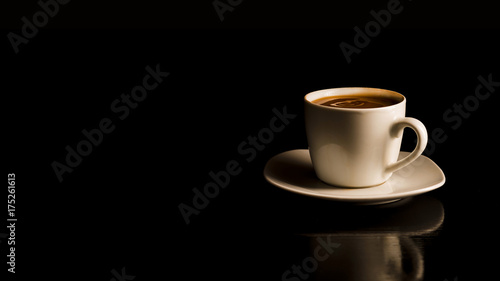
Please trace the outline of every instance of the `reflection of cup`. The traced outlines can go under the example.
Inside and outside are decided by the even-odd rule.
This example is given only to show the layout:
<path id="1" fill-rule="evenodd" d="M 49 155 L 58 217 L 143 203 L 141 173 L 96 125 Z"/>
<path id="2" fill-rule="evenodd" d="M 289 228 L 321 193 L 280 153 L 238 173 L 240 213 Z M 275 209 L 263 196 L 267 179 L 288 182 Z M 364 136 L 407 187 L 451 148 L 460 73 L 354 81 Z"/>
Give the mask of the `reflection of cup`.
<path id="1" fill-rule="evenodd" d="M 311 280 L 354 280 L 387 281 L 391 280 L 406 281 L 423 280 L 424 262 L 421 250 L 411 237 L 425 236 L 428 240 L 431 233 L 440 228 L 444 221 L 445 215 L 443 206 L 439 200 L 430 196 L 424 195 L 412 198 L 404 199 L 397 203 L 375 206 L 356 207 L 348 205 L 316 204 L 313 208 L 287 210 L 287 214 L 295 210 L 299 213 L 293 216 L 294 226 L 288 230 L 301 235 L 299 237 L 308 237 L 307 241 L 308 253 L 301 255 L 314 257 L 323 240 L 329 243 L 338 243 L 339 247 L 326 259 L 319 261 L 315 271 L 311 273 Z M 348 216 L 337 216 L 332 218 L 331 213 L 348 213 Z M 292 225 L 292 221 L 285 221 L 283 225 Z M 295 247 L 300 248 L 296 243 Z"/>
<path id="2" fill-rule="evenodd" d="M 394 91 L 372 88 L 355 87 L 357 88 L 339 88 L 316 91 L 305 95 L 305 113 L 306 131 L 312 163 L 317 176 L 326 183 L 337 186 L 348 187 L 364 187 L 382 184 L 389 179 L 393 172 L 404 167 L 418 158 L 426 147 L 427 141 L 427 133 L 424 125 L 416 119 L 405 117 L 406 97 Z M 365 96 L 390 99 L 396 101 L 392 105 L 370 108 L 356 108 L 330 107 L 314 103 L 318 99 L 336 96 L 348 97 Z M 407 126 L 416 132 L 418 140 L 415 150 L 405 158 L 397 161 L 400 149 L 403 130 Z"/>
<path id="3" fill-rule="evenodd" d="M 422 280 L 423 276 L 423 260 L 420 251 L 412 240 L 407 237 L 399 237 L 395 235 L 378 236 L 343 236 L 321 237 L 324 240 L 330 240 L 341 245 L 339 249 L 326 260 L 319 263 L 318 268 L 315 274 L 316 280 L 326 280 L 385 281 L 411 281 Z M 311 248 L 318 248 L 316 244 L 318 239 L 311 239 L 312 243 Z M 403 257 L 403 253 L 406 253 L 407 257 Z M 403 262 L 406 261 L 408 265 Z"/>

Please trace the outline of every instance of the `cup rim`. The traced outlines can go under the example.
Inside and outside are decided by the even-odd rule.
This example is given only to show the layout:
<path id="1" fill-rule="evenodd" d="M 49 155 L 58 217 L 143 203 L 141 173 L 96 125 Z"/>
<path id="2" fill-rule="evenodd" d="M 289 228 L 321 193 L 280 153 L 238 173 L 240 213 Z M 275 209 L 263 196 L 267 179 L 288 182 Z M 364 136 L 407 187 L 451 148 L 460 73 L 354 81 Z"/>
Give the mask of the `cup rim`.
<path id="1" fill-rule="evenodd" d="M 314 91 L 309 93 L 304 96 L 304 101 L 310 105 L 324 109 L 332 110 L 345 111 L 363 111 L 361 112 L 372 111 L 387 110 L 402 104 L 406 102 L 406 97 L 400 93 L 395 91 L 380 88 L 366 87 L 339 87 L 337 88 L 332 88 Z M 313 103 L 312 101 L 321 98 L 330 96 L 341 95 L 355 95 L 361 93 L 366 94 L 367 91 L 375 96 L 379 95 L 381 96 L 385 96 L 389 95 L 393 97 L 397 97 L 400 101 L 392 105 L 385 106 L 381 107 L 369 108 L 353 108 L 333 107 L 329 107 Z"/>

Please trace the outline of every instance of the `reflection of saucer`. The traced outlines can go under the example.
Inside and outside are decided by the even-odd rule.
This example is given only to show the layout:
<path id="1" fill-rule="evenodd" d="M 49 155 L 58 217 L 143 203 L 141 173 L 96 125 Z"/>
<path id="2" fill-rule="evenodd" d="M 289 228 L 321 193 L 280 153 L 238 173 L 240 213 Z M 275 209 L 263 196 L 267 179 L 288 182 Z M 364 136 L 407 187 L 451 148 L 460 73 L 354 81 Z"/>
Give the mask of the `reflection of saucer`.
<path id="1" fill-rule="evenodd" d="M 424 156 L 420 156 L 417 160 L 406 167 L 394 173 L 390 179 L 383 184 L 372 187 L 355 189 L 345 188 L 341 188 L 329 185 L 319 180 L 316 176 L 313 169 L 308 149 L 298 149 L 281 153 L 270 159 L 266 165 L 264 171 L 265 178 L 272 184 L 283 189 L 300 194 L 315 197 L 339 201 L 350 202 L 364 204 L 380 204 L 392 202 L 403 198 L 420 194 L 436 189 L 444 184 L 445 180 L 444 174 L 438 166 L 431 160 Z M 401 151 L 399 155 L 399 160 L 410 153 Z"/>
<path id="2" fill-rule="evenodd" d="M 364 237 L 383 236 L 418 236 L 429 234 L 440 228 L 444 221 L 445 217 L 445 211 L 441 202 L 432 196 L 422 195 L 416 197 L 403 199 L 393 204 L 386 204 L 360 208 L 345 204 L 334 204 L 338 208 L 324 208 L 310 212 L 302 210 L 302 213 L 306 213 L 303 217 L 295 216 L 288 220 L 294 220 L 294 225 L 284 229 L 291 229 L 294 233 L 306 236 Z M 348 213 L 348 216 L 334 216 L 333 220 L 331 213 Z M 287 224 L 286 220 L 283 224 Z"/>

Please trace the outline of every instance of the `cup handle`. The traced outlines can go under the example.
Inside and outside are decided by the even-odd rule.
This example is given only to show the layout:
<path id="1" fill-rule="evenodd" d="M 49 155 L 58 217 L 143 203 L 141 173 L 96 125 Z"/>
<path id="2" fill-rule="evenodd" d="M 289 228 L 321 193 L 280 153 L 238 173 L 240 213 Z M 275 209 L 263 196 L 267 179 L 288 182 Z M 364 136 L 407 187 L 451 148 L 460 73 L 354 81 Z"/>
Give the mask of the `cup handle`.
<path id="1" fill-rule="evenodd" d="M 423 152 L 427 144 L 428 140 L 427 130 L 426 129 L 422 122 L 414 118 L 409 117 L 405 117 L 396 121 L 391 128 L 390 133 L 392 137 L 398 137 L 402 135 L 404 128 L 408 127 L 414 130 L 417 136 L 417 143 L 415 148 L 409 155 L 402 159 L 394 163 L 390 164 L 386 167 L 386 173 L 392 173 L 406 166 L 417 159 Z"/>

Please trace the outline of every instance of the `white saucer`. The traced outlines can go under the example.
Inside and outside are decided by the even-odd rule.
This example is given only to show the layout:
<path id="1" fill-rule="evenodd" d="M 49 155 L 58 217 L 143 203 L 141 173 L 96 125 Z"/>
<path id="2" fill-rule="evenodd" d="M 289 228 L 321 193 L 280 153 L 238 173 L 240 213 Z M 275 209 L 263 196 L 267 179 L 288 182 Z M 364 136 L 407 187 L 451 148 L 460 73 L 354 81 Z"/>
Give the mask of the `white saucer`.
<path id="1" fill-rule="evenodd" d="M 395 172 L 389 180 L 382 184 L 377 186 L 365 188 L 341 188 L 329 185 L 323 182 L 317 178 L 314 172 L 308 149 L 298 149 L 284 152 L 275 156 L 268 161 L 264 170 L 264 176 L 270 183 L 276 186 L 289 191 L 304 195 L 332 200 L 356 203 L 361 204 L 382 204 L 396 201 L 406 197 L 418 195 L 438 188 L 445 183 L 445 176 L 441 169 L 431 160 L 425 156 L 421 156 L 411 164 L 404 168 Z M 401 151 L 399 155 L 399 160 L 410 153 Z"/>

